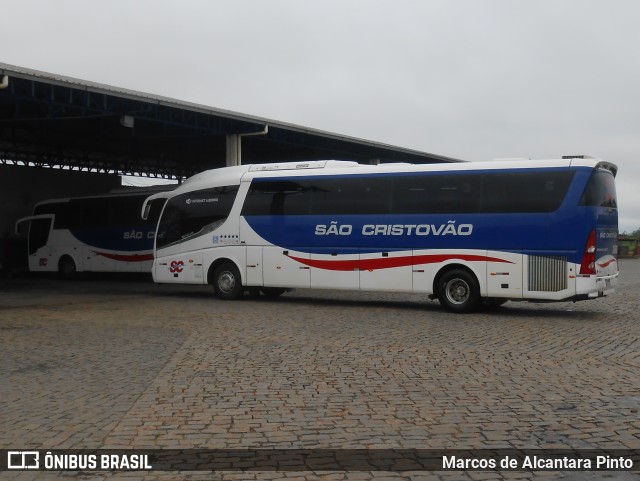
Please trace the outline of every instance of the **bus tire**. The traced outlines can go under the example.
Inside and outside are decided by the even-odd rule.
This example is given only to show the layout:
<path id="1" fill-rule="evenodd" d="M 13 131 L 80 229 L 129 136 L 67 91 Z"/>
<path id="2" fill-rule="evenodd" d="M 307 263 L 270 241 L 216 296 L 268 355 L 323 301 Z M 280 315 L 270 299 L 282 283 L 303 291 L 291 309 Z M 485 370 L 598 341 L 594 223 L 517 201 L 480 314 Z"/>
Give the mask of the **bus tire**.
<path id="1" fill-rule="evenodd" d="M 473 312 L 478 309 L 481 299 L 479 283 L 474 275 L 465 269 L 452 269 L 447 271 L 439 277 L 437 284 L 437 296 L 441 304 L 448 310 L 452 312 L 463 313 Z"/>
<path id="2" fill-rule="evenodd" d="M 243 288 L 239 271 L 235 264 L 226 261 L 215 269 L 213 277 L 213 284 L 214 290 L 220 299 L 227 300 L 232 300 L 239 299 L 243 293 Z"/>
<path id="3" fill-rule="evenodd" d="M 66 255 L 60 259 L 58 266 L 58 273 L 60 277 L 66 280 L 74 279 L 77 275 L 77 270 L 76 265 L 73 259 L 70 256 Z"/>

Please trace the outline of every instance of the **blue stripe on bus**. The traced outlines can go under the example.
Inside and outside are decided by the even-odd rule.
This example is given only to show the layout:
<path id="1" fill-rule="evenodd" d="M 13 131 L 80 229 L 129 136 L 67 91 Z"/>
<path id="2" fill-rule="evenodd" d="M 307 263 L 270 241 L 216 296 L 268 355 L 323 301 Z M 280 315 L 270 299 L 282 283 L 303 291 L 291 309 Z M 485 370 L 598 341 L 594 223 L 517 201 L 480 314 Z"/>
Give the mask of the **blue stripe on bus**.
<path id="1" fill-rule="evenodd" d="M 589 233 L 596 223 L 595 212 L 603 209 L 580 207 L 574 207 L 571 214 L 562 212 L 534 214 L 464 214 L 448 215 L 444 214 L 424 215 L 337 215 L 246 216 L 245 220 L 253 230 L 270 244 L 300 252 L 322 254 L 352 254 L 391 251 L 433 249 L 464 249 L 566 255 L 571 262 L 580 263 Z M 597 222 L 613 225 L 618 216 L 599 215 Z M 417 226 L 422 226 L 419 233 Z"/>
<path id="2" fill-rule="evenodd" d="M 94 248 L 116 251 L 130 252 L 137 251 L 152 250 L 154 244 L 155 226 L 150 229 L 148 225 L 144 227 L 138 226 L 124 226 L 116 228 L 111 227 L 74 229 L 70 230 L 71 234 L 77 239 L 88 246 Z"/>

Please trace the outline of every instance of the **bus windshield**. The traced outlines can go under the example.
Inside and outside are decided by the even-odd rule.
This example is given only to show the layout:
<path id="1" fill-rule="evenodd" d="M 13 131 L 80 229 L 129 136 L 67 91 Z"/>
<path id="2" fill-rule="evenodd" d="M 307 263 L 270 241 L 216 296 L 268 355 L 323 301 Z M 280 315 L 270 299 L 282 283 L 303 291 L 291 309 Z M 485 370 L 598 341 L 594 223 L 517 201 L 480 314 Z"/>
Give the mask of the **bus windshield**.
<path id="1" fill-rule="evenodd" d="M 218 187 L 175 196 L 169 200 L 162 215 L 158 229 L 157 240 L 157 247 L 164 247 L 191 239 L 212 231 L 226 219 L 232 207 L 238 189 L 236 185 L 229 187 Z"/>

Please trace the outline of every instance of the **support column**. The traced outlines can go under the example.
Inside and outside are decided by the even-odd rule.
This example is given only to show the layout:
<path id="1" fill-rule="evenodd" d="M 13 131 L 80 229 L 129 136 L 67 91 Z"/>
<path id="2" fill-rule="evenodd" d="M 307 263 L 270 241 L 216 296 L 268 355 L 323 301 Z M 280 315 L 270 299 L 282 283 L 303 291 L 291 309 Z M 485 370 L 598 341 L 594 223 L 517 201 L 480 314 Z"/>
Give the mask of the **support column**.
<path id="1" fill-rule="evenodd" d="M 226 166 L 237 166 L 242 165 L 242 156 L 241 147 L 242 137 L 251 136 L 260 136 L 268 134 L 268 125 L 265 125 L 263 130 L 256 132 L 250 132 L 239 134 L 230 134 L 226 135 Z"/>
<path id="2" fill-rule="evenodd" d="M 241 165 L 241 136 L 238 134 L 230 134 L 226 136 L 226 166 L 236 166 Z"/>

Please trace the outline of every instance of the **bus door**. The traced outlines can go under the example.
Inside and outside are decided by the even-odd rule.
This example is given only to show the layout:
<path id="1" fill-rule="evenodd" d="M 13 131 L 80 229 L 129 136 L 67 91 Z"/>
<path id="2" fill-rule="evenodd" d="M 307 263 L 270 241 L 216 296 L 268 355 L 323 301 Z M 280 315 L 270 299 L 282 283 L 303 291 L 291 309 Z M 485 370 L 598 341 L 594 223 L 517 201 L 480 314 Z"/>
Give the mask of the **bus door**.
<path id="1" fill-rule="evenodd" d="M 50 245 L 48 244 L 53 224 L 54 214 L 43 214 L 19 219 L 16 223 L 16 234 L 19 234 L 20 226 L 23 223 L 29 221 L 28 236 L 28 264 L 31 271 L 55 270 L 58 268 L 52 260 L 53 251 Z"/>

